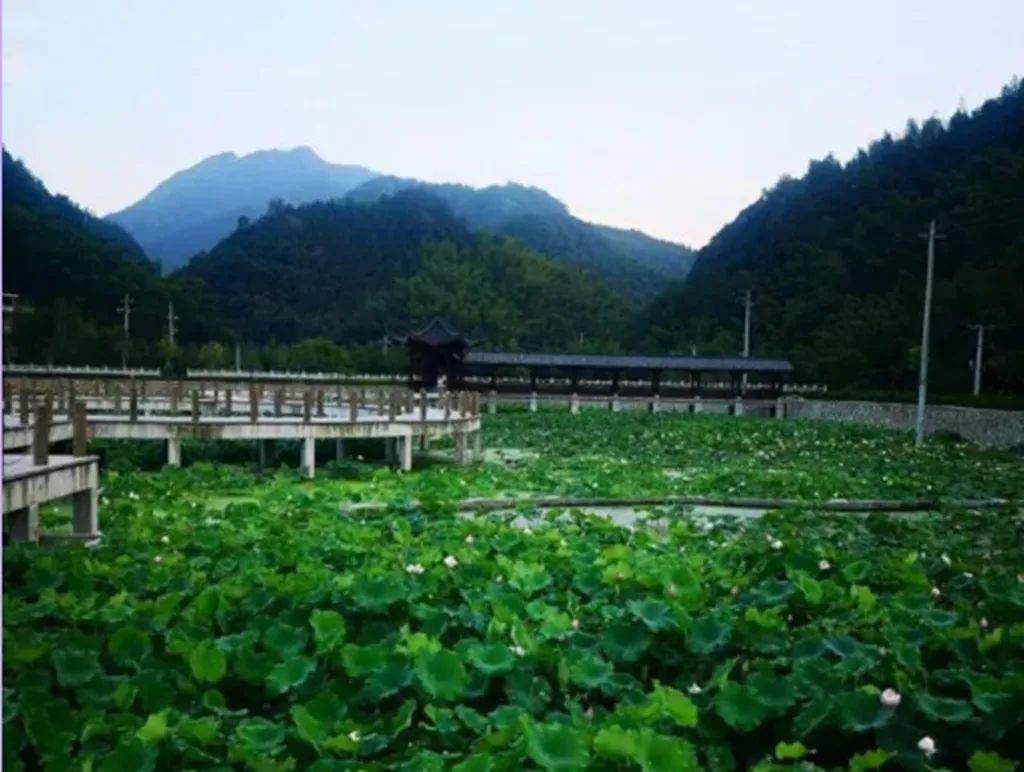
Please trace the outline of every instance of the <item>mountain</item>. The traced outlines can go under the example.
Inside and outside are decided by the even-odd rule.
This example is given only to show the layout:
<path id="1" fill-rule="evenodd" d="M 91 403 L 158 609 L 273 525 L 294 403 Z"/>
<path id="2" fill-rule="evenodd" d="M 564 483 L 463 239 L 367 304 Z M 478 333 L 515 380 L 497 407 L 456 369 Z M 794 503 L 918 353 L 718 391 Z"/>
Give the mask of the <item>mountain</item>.
<path id="1" fill-rule="evenodd" d="M 636 319 L 633 335 L 649 344 L 685 350 L 693 343 L 706 352 L 740 351 L 743 315 L 736 298 L 749 288 L 755 296 L 753 353 L 791 354 L 802 380 L 891 389 L 911 389 L 916 377 L 925 272 L 925 242 L 919 237 L 934 217 L 944 237 L 936 247 L 930 378 L 934 388 L 967 391 L 975 339 L 968 325 L 980 322 L 1002 326 L 989 334 L 984 382 L 993 389 L 1024 389 L 1024 341 L 1021 324 L 1024 295 L 1024 89 L 1016 78 L 1001 93 L 972 113 L 958 112 L 945 125 L 934 117 L 919 125 L 912 120 L 899 140 L 886 134 L 844 165 L 831 157 L 812 162 L 802 179 L 783 179 L 742 212 L 703 248 L 687 281 L 664 292 Z"/>
<path id="2" fill-rule="evenodd" d="M 430 183 L 390 176 L 379 176 L 355 188 L 346 197 L 358 201 L 374 201 L 401 190 L 416 189 L 429 191 L 446 202 L 472 230 L 516 237 L 535 250 L 557 261 L 586 269 L 617 291 L 631 298 L 651 297 L 669 281 L 684 278 L 692 266 L 695 255 L 688 247 L 652 238 L 643 233 L 587 223 L 571 215 L 564 203 L 542 190 L 511 183 L 477 189 L 466 185 Z"/>
<path id="3" fill-rule="evenodd" d="M 549 347 L 565 346 L 579 338 L 609 340 L 625 316 L 625 305 L 594 278 L 532 252 L 517 241 L 471 232 L 442 199 L 424 190 L 404 190 L 367 204 L 349 200 L 313 203 L 295 207 L 280 205 L 257 221 L 239 228 L 207 253 L 198 255 L 177 275 L 202 281 L 217 320 L 246 340 L 288 342 L 317 336 L 348 343 L 378 339 L 386 331 L 403 332 L 417 321 L 440 314 L 468 333 L 497 345 Z"/>
<path id="4" fill-rule="evenodd" d="M 123 341 L 123 322 L 118 309 L 126 293 L 132 297 L 132 327 L 138 352 L 150 345 L 156 351 L 169 298 L 188 320 L 182 327 L 183 333 L 199 336 L 210 334 L 195 309 L 203 301 L 200 288 L 160 278 L 158 265 L 146 259 L 136 240 L 116 224 L 95 217 L 64 196 L 51 194 L 39 179 L 3 149 L 3 291 L 19 295 L 10 335 L 5 334 L 5 355 L 9 361 L 32 362 L 53 361 L 76 364 L 95 364 L 119 360 Z"/>
<path id="5" fill-rule="evenodd" d="M 143 198 L 125 209 L 107 216 L 107 220 L 121 226 L 134 235 L 149 257 L 158 260 L 166 271 L 181 266 L 193 255 L 211 247 L 234 230 L 240 218 L 256 219 L 266 211 L 269 201 L 276 199 L 292 204 L 337 198 L 376 176 L 375 172 L 360 166 L 337 165 L 326 162 L 307 146 L 289 150 L 260 151 L 239 157 L 232 152 L 216 155 L 171 176 Z"/>

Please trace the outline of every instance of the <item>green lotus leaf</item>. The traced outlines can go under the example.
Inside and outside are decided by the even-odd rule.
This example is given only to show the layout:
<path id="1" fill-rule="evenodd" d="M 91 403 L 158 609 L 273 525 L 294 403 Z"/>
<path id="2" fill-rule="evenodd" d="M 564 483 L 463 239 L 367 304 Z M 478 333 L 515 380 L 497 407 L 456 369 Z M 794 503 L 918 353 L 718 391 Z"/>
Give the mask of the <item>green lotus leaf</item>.
<path id="1" fill-rule="evenodd" d="M 275 622 L 264 632 L 263 639 L 264 644 L 268 649 L 281 655 L 296 654 L 302 651 L 308 642 L 309 636 L 307 630 L 284 622 Z"/>
<path id="2" fill-rule="evenodd" d="M 486 644 L 478 643 L 470 647 L 467 656 L 469 663 L 487 675 L 492 675 L 507 672 L 512 669 L 515 664 L 515 657 L 507 645 L 495 643 Z"/>
<path id="3" fill-rule="evenodd" d="M 690 743 L 682 739 L 649 733 L 645 733 L 641 740 L 638 760 L 640 764 L 642 772 L 699 772 L 700 768 L 695 750 Z"/>
<path id="4" fill-rule="evenodd" d="M 878 749 L 868 751 L 855 755 L 850 759 L 849 766 L 850 772 L 867 772 L 880 769 L 892 758 L 896 755 L 894 752 Z"/>
<path id="5" fill-rule="evenodd" d="M 158 748 L 145 745 L 133 736 L 122 740 L 114 751 L 105 758 L 99 768 L 100 772 L 152 772 L 155 768 L 158 755 Z"/>
<path id="6" fill-rule="evenodd" d="M 644 627 L 635 624 L 624 622 L 610 624 L 602 636 L 602 646 L 607 654 L 615 661 L 632 662 L 640 658 L 650 643 L 650 635 Z"/>
<path id="7" fill-rule="evenodd" d="M 650 630 L 663 630 L 675 625 L 671 615 L 672 609 L 666 604 L 655 599 L 648 598 L 641 601 L 631 601 L 627 604 L 631 613 L 645 624 Z"/>
<path id="8" fill-rule="evenodd" d="M 639 753 L 639 733 L 634 730 L 630 730 L 615 726 L 608 726 L 599 730 L 594 737 L 593 745 L 595 751 L 598 755 L 606 758 L 631 759 Z"/>
<path id="9" fill-rule="evenodd" d="M 732 632 L 732 625 L 726 621 L 717 619 L 711 616 L 703 616 L 694 622 L 687 634 L 687 647 L 696 654 L 707 655 L 724 646 L 728 641 Z"/>
<path id="10" fill-rule="evenodd" d="M 380 672 L 384 669 L 388 661 L 389 650 L 384 644 L 373 644 L 362 646 L 352 643 L 344 645 L 342 649 L 342 660 L 345 672 L 351 677 L 360 677 Z"/>
<path id="11" fill-rule="evenodd" d="M 744 732 L 754 729 L 768 716 L 768 709 L 759 699 L 756 691 L 748 686 L 733 682 L 728 682 L 719 690 L 714 702 L 717 713 L 726 723 L 735 729 Z"/>
<path id="12" fill-rule="evenodd" d="M 494 767 L 494 763 L 492 755 L 488 753 L 475 753 L 451 768 L 453 772 L 490 772 Z"/>
<path id="13" fill-rule="evenodd" d="M 573 683 L 588 689 L 595 689 L 607 684 L 613 672 L 612 665 L 600 658 L 592 655 L 584 655 L 569 663 L 569 677 Z"/>
<path id="14" fill-rule="evenodd" d="M 156 743 L 164 737 L 167 733 L 167 717 L 165 712 L 150 714 L 141 728 L 137 731 L 135 736 L 142 742 L 148 745 Z"/>
<path id="15" fill-rule="evenodd" d="M 798 760 L 807 755 L 808 749 L 802 743 L 798 742 L 786 743 L 788 742 L 779 742 L 775 748 L 775 757 L 780 760 Z"/>
<path id="16" fill-rule="evenodd" d="M 316 662 L 310 658 L 294 654 L 272 668 L 266 679 L 266 682 L 272 693 L 280 694 L 293 689 L 305 682 L 316 669 Z"/>
<path id="17" fill-rule="evenodd" d="M 327 732 L 321 723 L 309 709 L 302 705 L 293 705 L 290 712 L 299 737 L 312 745 L 317 746 L 327 739 Z"/>
<path id="18" fill-rule="evenodd" d="M 445 700 L 454 700 L 462 695 L 466 684 L 466 673 L 461 660 L 454 652 L 444 649 L 436 652 L 423 652 L 416 659 L 414 671 L 418 680 L 428 694 L 435 698 Z"/>
<path id="19" fill-rule="evenodd" d="M 112 633 L 107 642 L 108 649 L 114 661 L 122 665 L 133 663 L 138 664 L 151 650 L 150 636 L 133 626 L 124 626 Z"/>
<path id="20" fill-rule="evenodd" d="M 346 627 L 344 617 L 338 612 L 331 610 L 323 610 L 317 609 L 311 614 L 310 623 L 313 628 L 317 654 L 323 654 L 334 650 L 340 646 L 346 634 Z"/>
<path id="21" fill-rule="evenodd" d="M 997 753 L 979 750 L 974 752 L 968 760 L 968 767 L 971 772 L 1012 772 L 1015 768 L 1015 764 L 1008 759 L 1004 758 Z"/>
<path id="22" fill-rule="evenodd" d="M 587 768 L 589 757 L 586 743 L 581 733 L 568 726 L 557 724 L 537 724 L 524 717 L 520 723 L 525 737 L 529 756 L 537 765 L 549 772 L 572 772 Z"/>
<path id="23" fill-rule="evenodd" d="M 281 746 L 285 739 L 287 732 L 285 727 L 263 718 L 254 718 L 242 720 L 236 728 L 234 736 L 240 745 L 248 750 L 260 753 L 273 755 Z"/>
<path id="24" fill-rule="evenodd" d="M 542 564 L 536 563 L 516 562 L 509 573 L 508 583 L 528 597 L 539 591 L 551 583 L 552 578 Z"/>
<path id="25" fill-rule="evenodd" d="M 943 721 L 949 723 L 960 723 L 969 720 L 973 714 L 970 703 L 962 700 L 937 697 L 922 693 L 915 695 L 915 701 L 923 713 L 929 718 L 936 721 Z"/>
<path id="26" fill-rule="evenodd" d="M 845 729 L 852 732 L 865 732 L 882 726 L 889 721 L 893 714 L 893 710 L 882 705 L 878 694 L 868 691 L 855 691 L 837 697 L 838 715 Z"/>
<path id="27" fill-rule="evenodd" d="M 72 688 L 82 685 L 102 672 L 99 664 L 97 652 L 89 650 L 56 650 L 51 652 L 50 658 L 57 676 L 58 682 L 63 686 Z"/>
<path id="28" fill-rule="evenodd" d="M 205 641 L 196 646 L 189 655 L 189 667 L 194 678 L 199 681 L 209 683 L 217 683 L 225 676 L 227 669 L 227 661 L 225 655 L 211 641 Z"/>
<path id="29" fill-rule="evenodd" d="M 207 745 L 213 743 L 218 737 L 218 723 L 216 719 L 209 717 L 194 719 L 185 719 L 176 728 L 177 735 L 186 740 L 193 741 L 201 745 Z"/>

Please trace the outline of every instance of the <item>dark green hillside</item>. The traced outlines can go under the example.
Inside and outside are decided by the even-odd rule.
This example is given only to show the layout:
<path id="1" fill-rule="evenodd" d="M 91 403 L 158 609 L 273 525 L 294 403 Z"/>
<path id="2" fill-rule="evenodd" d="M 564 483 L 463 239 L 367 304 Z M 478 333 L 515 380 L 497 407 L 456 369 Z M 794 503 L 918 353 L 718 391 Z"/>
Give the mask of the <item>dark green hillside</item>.
<path id="1" fill-rule="evenodd" d="M 803 179 L 783 179 L 723 229 L 704 247 L 688 280 L 663 294 L 636 323 L 635 330 L 653 345 L 682 349 L 694 342 L 705 351 L 738 351 L 741 345 L 742 311 L 735 300 L 748 287 L 755 292 L 754 353 L 791 353 L 804 380 L 904 389 L 914 382 L 920 333 L 926 243 L 919 237 L 933 217 L 947 237 L 937 246 L 932 379 L 936 388 L 965 391 L 969 383 L 974 336 L 968 325 L 977 321 L 1004 325 L 990 336 L 984 381 L 994 389 L 1024 389 L 1024 317 L 1024 90 L 1016 81 L 972 114 L 958 113 L 946 125 L 933 118 L 920 125 L 910 122 L 903 138 L 885 136 L 844 165 L 831 158 L 813 162 Z"/>

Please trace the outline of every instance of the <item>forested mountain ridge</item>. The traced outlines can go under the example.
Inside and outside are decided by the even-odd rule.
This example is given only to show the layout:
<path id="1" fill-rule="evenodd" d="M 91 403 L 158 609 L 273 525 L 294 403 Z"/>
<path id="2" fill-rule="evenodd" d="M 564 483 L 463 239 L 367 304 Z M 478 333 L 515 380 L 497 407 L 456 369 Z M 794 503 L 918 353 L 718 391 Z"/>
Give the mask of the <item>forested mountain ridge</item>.
<path id="1" fill-rule="evenodd" d="M 62 195 L 54 195 L 20 162 L 3 150 L 3 291 L 19 295 L 13 326 L 14 334 L 5 340 L 7 361 L 107 362 L 120 356 L 122 342 L 120 306 L 126 293 L 132 296 L 133 320 L 137 338 L 156 348 L 168 299 L 176 298 L 184 313 L 202 301 L 198 287 L 182 287 L 178 281 L 161 281 L 158 266 L 144 257 L 138 244 L 118 225 L 96 218 Z M 190 313 L 183 331 L 198 336 L 207 334 L 199 313 Z"/>
<path id="2" fill-rule="evenodd" d="M 240 156 L 224 153 L 210 157 L 169 177 L 138 202 L 106 218 L 132 232 L 150 257 L 159 261 L 166 270 L 182 266 L 192 255 L 211 247 L 234 230 L 240 218 L 255 219 L 265 213 L 269 201 L 277 198 L 291 205 L 340 197 L 356 186 L 373 178 L 377 173 L 360 166 L 330 164 L 306 146 L 289 150 L 266 150 Z"/>
<path id="3" fill-rule="evenodd" d="M 709 352 L 737 352 L 741 348 L 742 312 L 736 298 L 749 288 L 755 295 L 753 352 L 792 355 L 802 379 L 888 388 L 908 388 L 914 381 L 920 336 L 926 244 L 920 237 L 933 217 L 946 237 L 936 245 L 936 285 L 932 321 L 932 383 L 938 388 L 966 390 L 975 337 L 967 325 L 978 322 L 1003 324 L 1003 332 L 989 337 L 985 382 L 994 388 L 1024 388 L 1024 363 L 1019 328 L 1024 302 L 1024 90 L 1017 80 L 973 113 L 957 112 L 946 125 L 934 118 L 919 125 L 912 120 L 899 140 L 886 135 L 843 166 L 831 157 L 813 162 L 802 179 L 783 179 L 725 227 L 703 248 L 687 281 L 666 291 L 633 323 L 634 334 L 653 346 L 686 350 L 692 343 Z"/>
<path id="4" fill-rule="evenodd" d="M 247 340 L 289 342 L 316 335 L 347 343 L 378 339 L 387 331 L 402 332 L 418 320 L 442 314 L 470 334 L 500 345 L 557 348 L 583 338 L 609 340 L 625 318 L 625 305 L 591 276 L 546 259 L 513 240 L 472 233 L 441 199 L 423 190 L 405 190 L 371 203 L 347 201 L 318 202 L 297 207 L 282 205 L 255 222 L 239 228 L 209 252 L 195 257 L 178 275 L 202 281 L 217 321 Z"/>
<path id="5" fill-rule="evenodd" d="M 380 176 L 359 186 L 347 194 L 347 198 L 359 201 L 373 201 L 401 190 L 416 189 L 429 191 L 448 203 L 454 213 L 465 221 L 470 229 L 519 238 L 532 248 L 557 261 L 586 269 L 613 289 L 631 298 L 650 297 L 669 281 L 684 278 L 692 266 L 695 254 L 688 247 L 653 238 L 644 233 L 588 223 L 571 215 L 565 204 L 541 189 L 514 184 L 494 185 L 478 189 L 458 184 L 438 184 L 390 176 Z"/>

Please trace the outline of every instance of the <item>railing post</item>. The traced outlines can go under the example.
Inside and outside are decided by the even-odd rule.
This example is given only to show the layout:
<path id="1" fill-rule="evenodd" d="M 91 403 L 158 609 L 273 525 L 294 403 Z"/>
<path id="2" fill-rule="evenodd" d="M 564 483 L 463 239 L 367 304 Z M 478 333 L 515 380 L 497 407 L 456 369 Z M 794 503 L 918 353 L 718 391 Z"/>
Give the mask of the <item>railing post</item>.
<path id="1" fill-rule="evenodd" d="M 28 425 L 29 421 L 29 390 L 24 384 L 19 393 L 19 422 L 24 427 Z"/>
<path id="2" fill-rule="evenodd" d="M 225 412 L 229 418 L 233 413 L 233 384 L 228 384 L 225 389 Z"/>
<path id="3" fill-rule="evenodd" d="M 425 389 L 421 389 L 419 393 L 420 401 L 420 421 L 426 421 L 427 415 L 427 393 Z"/>
<path id="4" fill-rule="evenodd" d="M 311 419 L 312 405 L 312 395 L 308 389 L 303 392 L 303 423 L 309 423 Z"/>
<path id="5" fill-rule="evenodd" d="M 77 401 L 72 403 L 71 414 L 73 437 L 73 456 L 87 456 L 88 432 L 86 406 L 84 402 Z"/>
<path id="6" fill-rule="evenodd" d="M 191 419 L 192 423 L 198 423 L 200 419 L 200 402 L 198 389 L 194 388 L 191 391 Z"/>
<path id="7" fill-rule="evenodd" d="M 316 409 L 318 417 L 325 417 L 324 393 L 322 389 L 316 389 Z"/>
<path id="8" fill-rule="evenodd" d="M 275 417 L 279 417 L 283 414 L 284 392 L 284 387 L 278 387 L 274 393 L 274 413 Z"/>
<path id="9" fill-rule="evenodd" d="M 256 423 L 259 415 L 259 396 L 255 384 L 250 383 L 249 388 L 249 419 L 251 423 Z"/>
<path id="10" fill-rule="evenodd" d="M 133 379 L 130 384 L 129 409 L 129 421 L 133 423 L 138 421 L 138 398 L 136 382 Z"/>
<path id="11" fill-rule="evenodd" d="M 349 421 L 353 423 L 358 422 L 359 406 L 359 395 L 355 390 L 351 390 L 349 393 L 348 405 L 349 403 Z"/>
<path id="12" fill-rule="evenodd" d="M 33 441 L 32 446 L 33 464 L 37 466 L 45 466 L 49 459 L 49 440 L 51 416 L 51 408 L 44 402 L 40 402 L 36 408 L 35 419 L 33 427 Z"/>
<path id="13" fill-rule="evenodd" d="M 388 404 L 388 418 L 389 422 L 394 422 L 397 416 L 397 395 L 393 390 L 389 391 Z"/>

